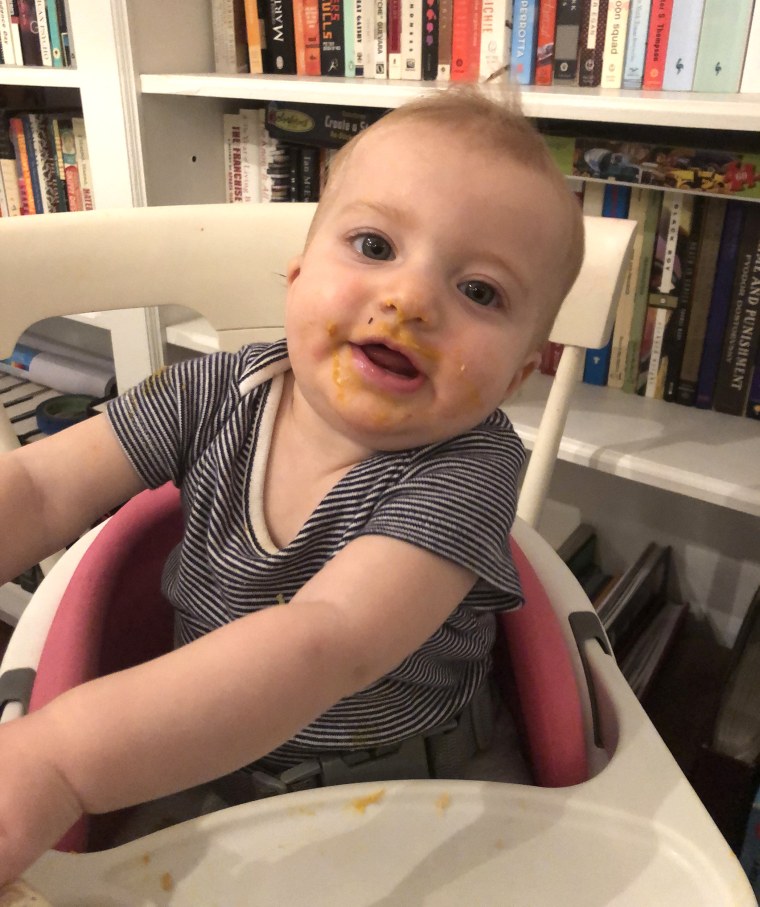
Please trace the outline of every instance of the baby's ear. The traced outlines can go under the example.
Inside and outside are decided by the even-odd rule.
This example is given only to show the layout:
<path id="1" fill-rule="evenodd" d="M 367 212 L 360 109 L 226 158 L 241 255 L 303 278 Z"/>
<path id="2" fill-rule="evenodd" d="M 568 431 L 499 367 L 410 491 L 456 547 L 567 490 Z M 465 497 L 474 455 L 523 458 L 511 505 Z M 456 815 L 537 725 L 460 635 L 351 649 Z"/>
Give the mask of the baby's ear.
<path id="1" fill-rule="evenodd" d="M 528 356 L 520 367 L 515 372 L 506 391 L 505 400 L 511 397 L 531 374 L 537 369 L 541 361 L 541 354 L 538 350 Z"/>
<path id="2" fill-rule="evenodd" d="M 298 255 L 291 259 L 287 267 L 287 275 L 286 273 L 288 287 L 292 284 L 295 279 L 299 276 L 303 259 L 303 255 Z"/>

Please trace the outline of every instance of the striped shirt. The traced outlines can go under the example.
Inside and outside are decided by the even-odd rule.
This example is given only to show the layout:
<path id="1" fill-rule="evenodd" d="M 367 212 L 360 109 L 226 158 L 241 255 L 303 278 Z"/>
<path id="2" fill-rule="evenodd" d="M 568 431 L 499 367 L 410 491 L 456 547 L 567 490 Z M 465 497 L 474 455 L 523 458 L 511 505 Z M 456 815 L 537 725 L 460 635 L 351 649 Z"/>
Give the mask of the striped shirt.
<path id="1" fill-rule="evenodd" d="M 497 410 L 470 432 L 450 440 L 404 451 L 379 452 L 354 466 L 326 495 L 290 544 L 278 549 L 270 539 L 263 517 L 263 487 L 269 444 L 288 362 L 285 340 L 269 345 L 251 345 L 234 354 L 221 353 L 193 359 L 160 371 L 110 404 L 109 418 L 128 457 L 147 485 L 154 488 L 170 480 L 181 489 L 186 535 L 168 559 L 164 572 L 164 591 L 175 609 L 178 641 L 183 644 L 250 612 L 289 600 L 342 547 L 362 534 L 387 535 L 422 547 L 470 569 L 479 578 L 468 595 L 430 639 L 383 678 L 338 703 L 272 754 L 271 765 L 285 766 L 318 753 L 393 743 L 447 721 L 465 706 L 488 672 L 495 635 L 494 611 L 512 609 L 523 600 L 518 577 L 509 553 L 508 534 L 514 517 L 517 478 L 525 452 L 506 415 Z"/>

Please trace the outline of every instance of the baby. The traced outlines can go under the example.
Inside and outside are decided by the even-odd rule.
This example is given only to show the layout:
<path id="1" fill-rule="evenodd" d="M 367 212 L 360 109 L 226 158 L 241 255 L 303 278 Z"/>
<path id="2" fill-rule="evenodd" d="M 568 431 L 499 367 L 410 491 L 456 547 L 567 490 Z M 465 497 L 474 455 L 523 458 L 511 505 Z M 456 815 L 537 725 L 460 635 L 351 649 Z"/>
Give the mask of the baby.
<path id="1" fill-rule="evenodd" d="M 436 741 L 487 688 L 496 612 L 520 605 L 521 589 L 507 546 L 524 449 L 500 407 L 534 369 L 557 311 L 579 269 L 583 251 L 581 211 L 537 133 L 515 108 L 476 89 L 458 87 L 408 103 L 360 134 L 337 155 L 303 252 L 287 268 L 286 340 L 188 361 L 164 371 L 112 403 L 108 413 L 0 458 L 0 518 L 9 527 L 0 555 L 0 582 L 68 543 L 106 512 L 142 490 L 171 481 L 181 488 L 186 528 L 165 569 L 164 591 L 175 608 L 178 648 L 151 663 L 80 686 L 39 711 L 0 728 L 0 881 L 15 877 L 84 812 L 97 813 L 145 801 L 253 766 L 253 777 L 283 778 L 294 766 L 317 765 L 317 784 L 331 781 L 320 767 L 357 751 L 378 757 L 409 741 Z M 430 777 L 456 772 L 431 744 L 421 750 Z"/>

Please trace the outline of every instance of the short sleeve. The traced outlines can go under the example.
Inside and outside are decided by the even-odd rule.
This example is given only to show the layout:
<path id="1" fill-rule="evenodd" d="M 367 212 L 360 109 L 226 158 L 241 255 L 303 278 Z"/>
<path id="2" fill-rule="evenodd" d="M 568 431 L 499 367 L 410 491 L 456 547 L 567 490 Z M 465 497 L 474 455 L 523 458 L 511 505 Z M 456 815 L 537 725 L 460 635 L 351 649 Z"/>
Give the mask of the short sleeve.
<path id="1" fill-rule="evenodd" d="M 377 504 L 365 525 L 362 534 L 383 534 L 415 544 L 468 568 L 478 576 L 478 581 L 463 603 L 482 610 L 506 610 L 522 604 L 522 592 L 518 574 L 511 556 L 508 540 L 515 514 L 518 478 L 525 454 L 523 446 L 504 414 L 499 411 L 474 430 L 451 441 L 425 449 Z"/>

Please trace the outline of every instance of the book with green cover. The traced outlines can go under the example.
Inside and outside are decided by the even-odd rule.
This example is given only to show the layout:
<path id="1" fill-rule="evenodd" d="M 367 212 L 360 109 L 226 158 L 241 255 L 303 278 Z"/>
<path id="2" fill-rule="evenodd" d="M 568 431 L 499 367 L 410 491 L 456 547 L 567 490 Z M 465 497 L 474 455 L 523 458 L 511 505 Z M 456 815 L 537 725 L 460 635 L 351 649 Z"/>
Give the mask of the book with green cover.
<path id="1" fill-rule="evenodd" d="M 693 91 L 734 93 L 739 91 L 753 7 L 755 0 L 734 0 L 728 5 L 725 0 L 706 0 L 704 8 L 692 89 Z"/>

